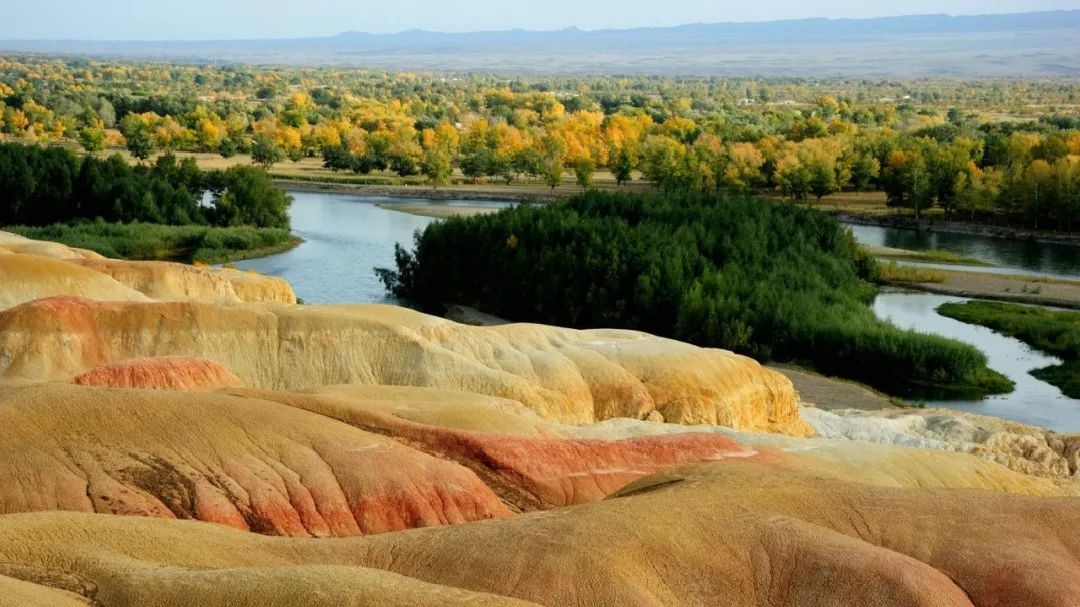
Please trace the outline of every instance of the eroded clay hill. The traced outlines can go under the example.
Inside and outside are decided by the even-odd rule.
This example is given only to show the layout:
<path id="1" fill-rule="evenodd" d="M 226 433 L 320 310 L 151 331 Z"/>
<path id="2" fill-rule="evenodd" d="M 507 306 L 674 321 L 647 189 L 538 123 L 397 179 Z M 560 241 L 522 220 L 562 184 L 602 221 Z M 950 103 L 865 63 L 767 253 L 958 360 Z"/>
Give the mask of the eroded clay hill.
<path id="1" fill-rule="evenodd" d="M 192 300 L 226 304 L 246 302 L 273 302 L 291 304 L 297 302 L 291 286 L 282 279 L 233 270 L 192 266 L 166 262 L 135 262 L 107 259 L 93 252 L 57 244 L 32 240 L 0 230 L 0 310 L 43 297 L 69 295 L 104 301 Z"/>
<path id="2" fill-rule="evenodd" d="M 628 331 L 577 331 L 533 325 L 470 327 L 390 306 L 297 306 L 287 284 L 250 273 L 106 260 L 87 252 L 0 234 L 0 605 L 292 605 L 801 606 L 809 605 L 1070 606 L 1080 604 L 1080 502 L 1076 476 L 1080 439 L 994 420 L 938 411 L 859 413 L 801 409 L 790 381 L 746 358 Z"/>
<path id="3" fill-rule="evenodd" d="M 805 435 L 810 432 L 798 416 L 795 394 L 789 380 L 749 359 L 721 351 L 700 348 L 631 331 L 578 331 L 531 325 L 474 328 L 389 305 L 295 306 L 265 304 L 223 305 L 193 302 L 105 302 L 73 297 L 52 297 L 29 302 L 0 312 L 0 349 L 8 354 L 0 360 L 0 379 L 32 381 L 67 381 L 105 365 L 127 360 L 181 355 L 213 360 L 237 375 L 248 387 L 295 390 L 337 384 L 407 385 L 433 387 L 502 397 L 518 401 L 546 418 L 565 423 L 584 423 L 616 417 L 644 418 L 651 415 L 671 422 L 720 424 L 739 429 Z"/>
<path id="4" fill-rule="evenodd" d="M 340 540 L 272 538 L 202 523 L 52 512 L 0 518 L 0 583 L 28 582 L 49 588 L 35 604 L 89 597 L 103 605 L 430 605 L 443 604 L 587 606 L 603 605 L 674 606 L 727 604 L 796 607 L 811 605 L 949 606 L 1040 605 L 1062 607 L 1080 604 L 1080 542 L 1074 532 L 1080 516 L 1075 500 L 1031 498 L 976 491 L 883 488 L 796 473 L 755 461 L 731 461 L 653 476 L 604 501 L 496 521 L 442 527 Z"/>

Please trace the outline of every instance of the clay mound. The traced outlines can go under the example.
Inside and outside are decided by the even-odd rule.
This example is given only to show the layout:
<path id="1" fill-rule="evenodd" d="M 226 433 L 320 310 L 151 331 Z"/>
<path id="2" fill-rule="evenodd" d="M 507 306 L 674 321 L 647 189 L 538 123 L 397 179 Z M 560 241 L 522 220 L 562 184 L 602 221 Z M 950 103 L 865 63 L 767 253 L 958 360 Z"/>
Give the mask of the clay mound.
<path id="1" fill-rule="evenodd" d="M 845 440 L 808 439 L 737 432 L 720 426 L 685 426 L 619 419 L 581 428 L 540 421 L 534 414 L 524 416 L 518 425 L 507 421 L 517 415 L 503 400 L 478 398 L 467 404 L 467 395 L 448 393 L 440 415 L 431 389 L 354 386 L 321 387 L 313 395 L 242 389 L 229 392 L 279 402 L 395 438 L 404 443 L 470 468 L 514 509 L 528 511 L 598 500 L 638 478 L 679 465 L 731 459 L 748 459 L 824 477 L 861 482 L 886 487 L 941 488 L 970 488 L 1042 496 L 1075 495 L 1080 488 L 1018 473 L 1000 465 L 964 453 L 935 451 Z"/>
<path id="2" fill-rule="evenodd" d="M 93 604 L 84 596 L 32 582 L 5 576 L 0 574 L 0 607 L 88 607 Z M 0 573 L 5 569 L 0 566 Z"/>
<path id="3" fill-rule="evenodd" d="M 110 277 L 80 266 L 53 258 L 28 254 L 0 252 L 0 310 L 38 299 L 62 295 L 75 295 L 110 301 L 148 301 L 147 297 L 136 291 L 123 285 Z"/>
<path id="4" fill-rule="evenodd" d="M 470 327 L 393 306 L 287 306 L 265 305 L 221 306 L 189 302 L 114 304 L 67 298 L 40 300 L 0 313 L 0 348 L 12 354 L 0 363 L 0 378 L 36 381 L 68 380 L 103 364 L 126 359 L 165 356 L 190 356 L 219 361 L 252 387 L 290 390 L 337 384 L 408 385 L 482 394 L 519 402 L 548 420 L 571 424 L 587 423 L 612 417 L 661 417 L 670 422 L 721 424 L 744 430 L 809 434 L 809 429 L 798 416 L 795 391 L 787 379 L 748 358 L 629 331 L 578 331 L 533 325 Z"/>
<path id="5" fill-rule="evenodd" d="M 0 560 L 30 572 L 62 572 L 91 586 L 99 603 L 122 606 L 191 602 L 210 605 L 289 604 L 302 595 L 346 601 L 380 570 L 398 576 L 370 583 L 368 598 L 375 604 L 399 604 L 390 592 L 422 589 L 455 597 L 474 592 L 490 602 L 503 595 L 537 604 L 566 606 L 633 605 L 673 607 L 715 605 L 718 597 L 734 607 L 803 607 L 809 605 L 861 605 L 918 607 L 1065 606 L 1080 604 L 1080 540 L 1073 531 L 1080 522 L 1080 501 L 1023 497 L 977 491 L 890 489 L 828 479 L 747 461 L 728 461 L 645 478 L 613 498 L 601 502 L 496 521 L 330 541 L 261 537 L 201 523 L 89 515 L 48 513 L 0 517 Z"/>
<path id="6" fill-rule="evenodd" d="M 614 441 L 524 438 L 440 428 L 408 422 L 356 401 L 343 403 L 335 398 L 248 390 L 212 394 L 106 390 L 59 384 L 0 389 L 0 424 L 20 428 L 36 417 L 35 432 L 0 438 L 0 450 L 12 456 L 0 469 L 0 513 L 53 509 L 201 519 L 272 534 L 349 535 L 474 520 L 599 500 L 646 475 L 680 465 L 734 458 L 755 458 L 763 455 L 718 434 L 673 435 Z M 22 480 L 37 476 L 56 480 L 29 485 Z"/>
<path id="7" fill-rule="evenodd" d="M 177 263 L 154 261 L 127 261 L 107 259 L 99 260 L 79 260 L 74 263 L 109 276 L 121 283 L 156 300 L 197 300 L 212 303 L 237 303 L 241 301 L 229 281 L 206 269 Z"/>
<path id="8" fill-rule="evenodd" d="M 467 469 L 341 422 L 269 401 L 221 394 L 99 389 L 67 384 L 46 384 L 14 388 L 0 388 L 0 427 L 20 430 L 0 434 L 0 502 L 0 513 L 59 510 L 197 519 L 257 532 L 281 535 L 346 536 L 507 516 L 510 512 L 487 486 Z"/>
<path id="9" fill-rule="evenodd" d="M 106 259 L 101 255 L 95 252 L 84 249 L 75 248 L 55 242 L 33 240 L 13 233 L 0 231 L 0 253 L 17 253 L 34 255 L 63 260 L 96 259 Z"/>
<path id="10" fill-rule="evenodd" d="M 386 402 L 372 402 L 356 395 L 367 391 L 341 386 L 319 395 L 311 395 L 249 390 L 234 390 L 229 392 L 279 402 L 395 438 L 404 443 L 441 458 L 457 462 L 473 471 L 513 509 L 519 511 L 546 509 L 600 500 L 642 477 L 677 466 L 735 458 L 769 459 L 777 455 L 743 447 L 732 438 L 714 433 L 690 433 L 637 437 L 614 441 L 582 439 L 527 437 L 455 429 L 414 422 L 398 416 L 398 412 L 429 405 L 424 401 L 414 401 L 412 391 L 401 392 L 396 406 L 388 414 Z M 483 406 L 465 409 L 469 414 L 484 417 Z M 555 435 L 557 426 L 550 425 L 551 433 Z M 446 409 L 458 408 L 454 403 Z"/>
<path id="11" fill-rule="evenodd" d="M 127 360 L 103 365 L 75 378 L 73 382 L 79 385 L 118 388 L 135 388 L 161 390 L 196 391 L 208 391 L 230 387 L 243 387 L 242 381 L 222 365 L 213 361 L 188 357 L 160 357 L 155 358 Z"/>
<path id="12" fill-rule="evenodd" d="M 90 251 L 68 247 L 57 243 L 32 240 L 6 232 L 0 232 L 0 282 L 5 288 L 0 294 L 0 309 L 40 298 L 63 295 L 84 297 L 106 301 L 175 300 L 195 300 L 220 304 L 252 302 L 295 304 L 297 300 L 291 287 L 284 279 L 228 269 L 204 268 L 169 262 L 112 260 Z M 137 297 L 138 292 L 147 297 Z"/>
<path id="13" fill-rule="evenodd" d="M 252 271 L 243 271 L 227 268 L 211 268 L 210 270 L 217 276 L 229 282 L 240 301 L 252 303 L 266 303 L 297 304 L 297 298 L 290 284 L 285 280 L 281 278 L 259 274 Z"/>
<path id="14" fill-rule="evenodd" d="M 350 559 L 331 556 L 346 546 L 319 542 L 332 550 L 323 558 L 311 558 L 311 564 L 287 555 L 289 545 L 262 542 L 263 537 L 209 524 L 67 513 L 43 513 L 28 515 L 0 516 L 0 559 L 0 605 L 18 607 L 34 605 L 145 607 L 195 605 L 202 607 L 233 607 L 279 605 L 302 605 L 316 607 L 366 607 L 373 606 L 428 607 L 435 605 L 470 607 L 540 607 L 535 603 L 425 582 L 376 568 L 352 564 Z M 29 553 L 15 547 L 31 534 L 38 534 Z M 80 528 L 86 532 L 79 538 L 74 532 Z"/>
<path id="15" fill-rule="evenodd" d="M 110 276 L 119 282 L 158 301 L 189 300 L 223 304 L 247 302 L 256 303 L 263 302 L 272 303 L 295 304 L 296 298 L 290 285 L 282 279 L 233 270 L 197 267 L 178 263 L 154 261 L 125 261 L 108 259 L 74 260 L 73 262 Z"/>

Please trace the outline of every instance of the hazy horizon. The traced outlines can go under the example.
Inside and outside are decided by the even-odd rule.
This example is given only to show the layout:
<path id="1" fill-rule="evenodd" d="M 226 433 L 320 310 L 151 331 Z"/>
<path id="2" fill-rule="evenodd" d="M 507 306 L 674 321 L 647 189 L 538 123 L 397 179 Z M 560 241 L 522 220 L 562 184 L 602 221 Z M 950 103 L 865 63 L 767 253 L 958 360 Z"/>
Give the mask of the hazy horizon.
<path id="1" fill-rule="evenodd" d="M 266 7 L 266 3 L 251 0 L 138 3 L 127 0 L 99 0 L 89 12 L 85 3 L 68 0 L 42 0 L 6 7 L 7 18 L 0 25 L 0 40 L 189 41 L 321 37 L 351 31 L 385 34 L 417 29 L 447 32 L 469 32 L 518 29 L 553 30 L 575 27 L 585 30 L 672 26 L 693 23 L 747 22 L 815 18 L 869 18 L 927 14 L 973 15 L 1079 9 L 1076 0 L 992 1 L 890 0 L 872 5 L 839 0 L 825 0 L 810 6 L 795 0 L 779 0 L 761 6 L 719 2 L 703 7 L 695 0 L 667 0 L 662 17 L 655 16 L 656 3 L 637 0 L 591 2 L 586 5 L 569 0 L 551 0 L 540 10 L 525 6 L 514 6 L 495 0 L 480 0 L 446 10 L 445 4 L 430 0 L 406 0 L 369 7 L 333 0 L 310 0 L 300 5 Z"/>

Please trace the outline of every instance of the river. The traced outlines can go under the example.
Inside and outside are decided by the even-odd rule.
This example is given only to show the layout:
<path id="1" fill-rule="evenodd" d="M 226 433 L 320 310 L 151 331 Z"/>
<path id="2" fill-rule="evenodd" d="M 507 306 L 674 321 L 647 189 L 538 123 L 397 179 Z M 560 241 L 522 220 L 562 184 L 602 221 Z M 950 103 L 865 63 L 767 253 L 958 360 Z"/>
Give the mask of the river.
<path id="1" fill-rule="evenodd" d="M 1055 364 L 1061 361 L 1033 349 L 1016 339 L 1004 336 L 982 327 L 967 324 L 939 315 L 935 309 L 943 303 L 967 301 L 963 298 L 913 292 L 890 291 L 879 294 L 873 307 L 879 318 L 887 319 L 901 327 L 945 336 L 972 344 L 987 355 L 989 366 L 1013 380 L 1017 388 L 1011 393 L 976 401 L 964 400 L 932 401 L 927 404 L 1005 418 L 1067 432 L 1080 432 L 1080 400 L 1068 398 L 1057 388 L 1030 375 L 1030 371 Z M 847 224 L 859 241 L 871 245 L 913 250 L 945 250 L 994 264 L 991 268 L 919 263 L 911 264 L 935 268 L 1020 275 L 1033 275 L 1076 279 L 1080 273 L 1080 247 L 1030 241 L 1019 241 L 974 235 L 926 232 L 906 229 Z"/>
<path id="2" fill-rule="evenodd" d="M 510 203 L 485 203 L 372 197 L 329 193 L 296 192 L 291 212 L 294 232 L 306 241 L 298 247 L 282 254 L 237 263 L 239 267 L 282 277 L 291 282 L 299 297 L 308 303 L 340 303 L 391 302 L 373 271 L 374 267 L 394 267 L 393 249 L 395 243 L 410 245 L 414 231 L 423 229 L 435 219 L 379 208 L 379 202 L 431 204 L 505 206 Z M 919 293 L 889 292 L 879 295 L 874 307 L 878 315 L 904 327 L 943 335 L 971 343 L 988 355 L 990 366 L 1018 383 L 1016 392 L 980 401 L 944 401 L 931 404 L 1012 419 L 1064 431 L 1080 431 L 1080 401 L 1066 398 L 1057 389 L 1029 375 L 1030 370 L 1054 364 L 1054 359 L 1031 350 L 1020 341 L 937 315 L 935 308 L 942 303 L 964 299 Z M 940 248 L 997 264 L 1003 268 L 1073 276 L 1080 270 L 1080 248 L 964 235 L 928 234 L 899 229 L 852 226 L 857 237 L 868 244 L 911 249 Z"/>
<path id="3" fill-rule="evenodd" d="M 406 204 L 411 203 L 502 207 L 509 203 L 491 203 L 357 196 L 333 193 L 293 192 L 294 202 L 290 210 L 293 232 L 305 241 L 294 249 L 281 254 L 235 263 L 240 269 L 253 269 L 261 273 L 286 278 L 303 302 L 312 304 L 391 302 L 372 269 L 376 267 L 394 268 L 394 244 L 399 243 L 411 248 L 413 233 L 428 226 L 434 219 L 381 208 L 378 203 Z"/>
<path id="4" fill-rule="evenodd" d="M 962 267 L 950 265 L 940 266 L 945 269 L 962 269 L 966 271 L 977 271 L 1073 278 L 1080 276 L 1080 247 L 1071 245 L 1007 239 L 967 234 L 943 233 L 897 228 L 851 224 L 845 224 L 860 242 L 874 246 L 913 250 L 942 250 L 993 264 L 996 268 L 974 267 Z"/>
<path id="5" fill-rule="evenodd" d="M 885 291 L 877 296 L 873 308 L 880 318 L 888 319 L 899 327 L 943 335 L 974 345 L 986 354 L 990 367 L 1002 373 L 1015 382 L 1016 388 L 1012 393 L 976 400 L 927 401 L 929 405 L 1000 417 L 1066 432 L 1080 432 L 1080 401 L 1064 396 L 1059 389 L 1030 375 L 1029 371 L 1057 364 L 1062 361 L 1031 348 L 1019 340 L 1001 335 L 983 327 L 964 323 L 938 314 L 936 308 L 946 302 L 964 302 L 965 298 L 923 293 Z"/>

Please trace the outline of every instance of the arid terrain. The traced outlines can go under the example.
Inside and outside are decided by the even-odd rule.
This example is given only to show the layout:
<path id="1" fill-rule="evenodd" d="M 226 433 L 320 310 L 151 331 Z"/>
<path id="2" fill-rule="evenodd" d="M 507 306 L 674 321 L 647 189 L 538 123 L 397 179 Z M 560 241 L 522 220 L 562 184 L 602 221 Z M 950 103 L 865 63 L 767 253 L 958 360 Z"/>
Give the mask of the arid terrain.
<path id="1" fill-rule="evenodd" d="M 709 605 L 722 595 L 730 605 L 1073 605 L 1080 601 L 1078 469 L 1080 438 L 989 418 L 931 409 L 819 410 L 786 377 L 743 357 L 629 331 L 578 331 L 535 325 L 469 326 L 395 307 L 378 305 L 298 306 L 288 283 L 256 274 L 159 262 L 118 262 L 84 251 L 0 233 L 0 428 L 0 489 L 0 605 L 432 605 Z"/>

